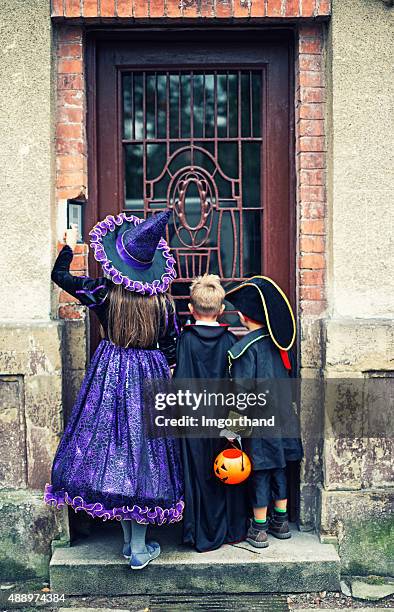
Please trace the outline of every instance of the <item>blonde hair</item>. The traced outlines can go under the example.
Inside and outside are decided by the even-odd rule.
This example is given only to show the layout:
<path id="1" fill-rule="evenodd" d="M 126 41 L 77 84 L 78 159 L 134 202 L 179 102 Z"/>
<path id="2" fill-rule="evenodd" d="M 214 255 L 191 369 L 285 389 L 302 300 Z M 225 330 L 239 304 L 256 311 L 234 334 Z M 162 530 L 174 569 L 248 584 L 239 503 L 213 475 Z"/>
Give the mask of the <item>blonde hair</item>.
<path id="1" fill-rule="evenodd" d="M 205 274 L 194 279 L 191 285 L 190 294 L 190 301 L 195 310 L 200 313 L 206 315 L 213 315 L 218 313 L 221 309 L 225 295 L 225 292 L 220 283 L 220 279 L 217 275 L 211 274 Z"/>
<path id="2" fill-rule="evenodd" d="M 109 293 L 108 324 L 108 337 L 114 344 L 127 348 L 131 347 L 144 349 L 156 347 L 160 334 L 165 333 L 168 308 L 173 305 L 172 298 L 168 295 L 146 296 L 131 292 L 119 285 L 112 284 Z"/>

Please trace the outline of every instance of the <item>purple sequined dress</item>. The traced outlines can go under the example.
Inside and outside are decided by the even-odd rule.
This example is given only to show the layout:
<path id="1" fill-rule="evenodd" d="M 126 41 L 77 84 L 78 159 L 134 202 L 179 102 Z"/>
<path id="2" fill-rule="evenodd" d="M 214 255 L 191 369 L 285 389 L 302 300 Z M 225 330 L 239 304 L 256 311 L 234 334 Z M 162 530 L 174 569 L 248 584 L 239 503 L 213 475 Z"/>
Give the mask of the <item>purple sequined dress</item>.
<path id="1" fill-rule="evenodd" d="M 155 439 L 146 437 L 144 430 L 144 407 L 143 381 L 149 379 L 168 379 L 170 374 L 166 359 L 160 350 L 148 350 L 118 347 L 107 340 L 102 340 L 94 355 L 55 456 L 52 469 L 52 483 L 45 486 L 45 503 L 58 506 L 68 504 L 77 511 L 84 510 L 91 516 L 107 519 L 133 519 L 144 524 L 161 524 L 181 521 L 184 504 L 182 494 L 183 483 L 180 457 L 179 440 L 165 438 Z"/>

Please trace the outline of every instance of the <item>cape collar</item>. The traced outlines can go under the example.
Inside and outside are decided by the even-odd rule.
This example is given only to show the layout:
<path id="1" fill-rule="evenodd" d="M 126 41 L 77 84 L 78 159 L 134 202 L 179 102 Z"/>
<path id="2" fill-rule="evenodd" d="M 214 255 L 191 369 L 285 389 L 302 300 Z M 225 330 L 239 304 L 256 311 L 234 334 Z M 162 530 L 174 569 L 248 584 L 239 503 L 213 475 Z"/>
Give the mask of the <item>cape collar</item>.
<path id="1" fill-rule="evenodd" d="M 196 320 L 195 325 L 198 326 L 203 326 L 216 327 L 220 325 L 217 321 L 210 321 Z"/>
<path id="2" fill-rule="evenodd" d="M 269 334 L 265 328 L 261 328 L 248 333 L 236 343 L 229 349 L 228 353 L 231 359 L 237 359 L 254 343 L 265 338 L 269 337 Z"/>
<path id="3" fill-rule="evenodd" d="M 183 327 L 184 330 L 199 327 L 214 327 L 229 328 L 229 324 L 225 323 L 218 323 L 214 325 L 201 322 L 197 323 L 186 323 Z"/>

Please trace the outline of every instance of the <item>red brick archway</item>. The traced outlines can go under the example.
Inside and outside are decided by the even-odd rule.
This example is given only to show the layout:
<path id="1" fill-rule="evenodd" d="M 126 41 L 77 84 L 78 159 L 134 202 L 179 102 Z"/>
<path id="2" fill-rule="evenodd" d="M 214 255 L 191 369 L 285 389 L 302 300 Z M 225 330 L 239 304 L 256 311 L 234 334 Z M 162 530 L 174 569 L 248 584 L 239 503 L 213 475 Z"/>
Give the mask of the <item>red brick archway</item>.
<path id="1" fill-rule="evenodd" d="M 330 6 L 326 0 L 228 0 L 187 0 L 183 3 L 174 0 L 142 2 L 122 1 L 63 0 L 53 2 L 52 12 L 56 45 L 57 63 L 56 166 L 56 198 L 58 207 L 63 208 L 66 200 L 84 193 L 88 198 L 87 163 L 86 82 L 87 48 L 85 34 L 87 29 L 124 26 L 129 29 L 140 25 L 144 28 L 195 25 L 238 27 L 251 25 L 272 27 L 279 25 L 293 28 L 295 37 L 294 78 L 294 149 L 288 152 L 291 160 L 295 159 L 293 183 L 296 187 L 296 226 L 293 230 L 296 236 L 295 273 L 298 313 L 300 328 L 317 329 L 326 307 L 326 264 L 328 255 L 326 238 L 327 222 L 326 199 L 325 85 L 324 51 L 325 43 L 325 20 L 329 18 Z M 314 516 L 316 483 L 301 479 L 301 521 L 314 524 Z M 59 317 L 66 319 L 80 319 L 86 316 L 83 308 L 64 292 L 60 292 Z M 72 265 L 76 274 L 83 274 L 87 266 L 87 245 L 81 245 Z M 304 476 L 308 471 L 308 465 L 315 460 L 315 447 L 310 447 L 307 422 L 304 432 L 306 446 Z M 301 352 L 300 365 L 307 364 L 308 357 Z M 301 332 L 298 336 L 298 345 L 301 350 Z M 313 494 L 307 493 L 312 486 Z"/>
<path id="2" fill-rule="evenodd" d="M 99 0 L 52 0 L 51 7 L 51 14 L 53 18 L 83 18 L 87 19 L 102 18 L 108 19 L 113 18 L 118 19 L 191 18 L 246 18 L 299 18 L 326 17 L 330 15 L 331 9 L 331 0 Z"/>
<path id="3" fill-rule="evenodd" d="M 52 0 L 52 18 L 59 24 L 56 29 L 57 43 L 56 193 L 58 203 L 87 192 L 86 95 L 85 81 L 84 32 L 89 25 L 147 25 L 218 24 L 240 26 L 253 23 L 257 25 L 293 24 L 296 32 L 295 87 L 295 146 L 297 197 L 297 234 L 298 240 L 297 257 L 297 290 L 300 315 L 319 317 L 325 309 L 326 231 L 326 198 L 325 179 L 326 157 L 324 109 L 325 91 L 323 56 L 324 40 L 324 21 L 330 14 L 330 2 L 326 0 L 167 0 L 103 0 L 99 3 L 95 0 Z M 77 318 L 82 316 L 80 309 L 64 292 L 61 296 L 60 317 Z M 84 249 L 80 248 L 81 253 L 74 263 L 77 270 L 85 268 Z"/>

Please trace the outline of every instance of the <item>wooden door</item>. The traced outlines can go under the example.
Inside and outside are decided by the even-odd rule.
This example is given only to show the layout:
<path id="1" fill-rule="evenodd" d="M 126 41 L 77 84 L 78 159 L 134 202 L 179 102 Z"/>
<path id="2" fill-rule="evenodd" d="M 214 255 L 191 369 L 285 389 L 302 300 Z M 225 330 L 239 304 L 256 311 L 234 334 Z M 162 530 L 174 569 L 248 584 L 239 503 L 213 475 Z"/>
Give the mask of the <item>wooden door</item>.
<path id="1" fill-rule="evenodd" d="M 200 40 L 198 33 L 178 34 L 140 34 L 123 34 L 123 38 L 93 37 L 90 42 L 89 81 L 89 200 L 87 228 L 106 215 L 127 211 L 144 218 L 169 206 L 174 211 L 168 230 L 168 238 L 177 261 L 178 277 L 171 288 L 180 312 L 184 312 L 190 280 L 196 275 L 206 272 L 218 273 L 227 287 L 254 274 L 265 274 L 273 277 L 293 299 L 294 290 L 293 195 L 291 187 L 291 43 L 285 31 L 274 34 L 260 32 L 232 33 L 213 33 Z M 99 272 L 92 260 L 91 273 Z"/>
<path id="2" fill-rule="evenodd" d="M 226 32 L 171 31 L 110 33 L 92 33 L 88 38 L 88 128 L 89 150 L 89 201 L 86 223 L 87 230 L 107 215 L 127 211 L 144 218 L 169 206 L 173 212 L 167 236 L 176 259 L 178 277 L 171 287 L 180 313 L 185 311 L 189 283 L 195 275 L 209 272 L 218 273 L 227 287 L 256 273 L 270 276 L 286 291 L 295 306 L 295 201 L 293 171 L 293 117 L 292 34 L 287 31 L 232 31 Z M 298 515 L 298 466 L 292 466 L 293 475 L 289 501 L 292 520 Z M 98 332 L 92 318 L 92 349 L 97 344 Z M 101 272 L 93 258 L 89 263 L 92 276 Z"/>

